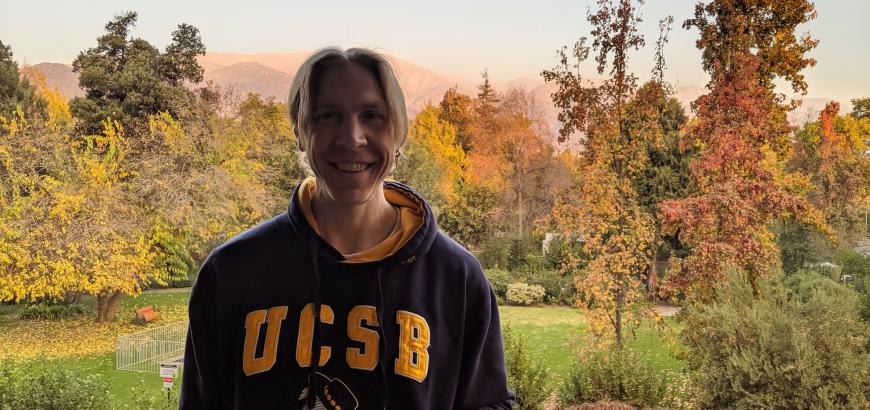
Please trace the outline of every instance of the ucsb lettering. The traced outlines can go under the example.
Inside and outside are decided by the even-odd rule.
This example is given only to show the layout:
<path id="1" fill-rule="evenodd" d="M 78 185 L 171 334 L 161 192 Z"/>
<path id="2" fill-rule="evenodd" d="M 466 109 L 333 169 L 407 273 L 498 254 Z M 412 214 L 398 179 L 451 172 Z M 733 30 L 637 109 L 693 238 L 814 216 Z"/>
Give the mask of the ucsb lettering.
<path id="1" fill-rule="evenodd" d="M 247 314 L 245 322 L 245 337 L 243 353 L 243 371 L 248 376 L 270 370 L 276 362 L 278 342 L 282 323 L 287 316 L 288 306 L 276 306 L 268 309 L 252 311 Z M 426 378 L 428 372 L 430 337 L 430 331 L 427 321 L 421 316 L 409 311 L 400 310 L 395 313 L 395 320 L 399 327 L 398 356 L 393 363 L 393 370 L 396 374 L 421 382 Z M 344 359 L 350 368 L 373 371 L 379 362 L 379 333 L 371 328 L 380 326 L 375 306 L 356 305 L 348 313 L 346 334 L 349 339 L 363 344 L 363 347 L 348 347 L 344 353 Z M 295 353 L 295 359 L 300 367 L 311 367 L 314 329 L 314 303 L 309 303 L 300 311 Z M 333 325 L 335 321 L 335 313 L 329 305 L 323 304 L 320 308 L 320 322 L 325 325 Z M 323 345 L 320 349 L 319 366 L 323 366 L 331 360 L 335 360 L 332 355 L 342 352 L 333 352 L 331 346 Z M 266 326 L 262 354 L 257 356 L 257 347 L 260 343 L 259 339 L 263 325 Z"/>

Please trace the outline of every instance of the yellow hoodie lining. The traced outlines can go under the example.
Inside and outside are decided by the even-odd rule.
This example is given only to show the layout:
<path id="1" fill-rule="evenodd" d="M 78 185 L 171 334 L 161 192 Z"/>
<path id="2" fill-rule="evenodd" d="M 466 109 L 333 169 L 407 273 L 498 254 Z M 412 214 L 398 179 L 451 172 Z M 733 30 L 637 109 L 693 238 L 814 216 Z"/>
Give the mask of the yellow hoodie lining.
<path id="1" fill-rule="evenodd" d="M 351 255 L 343 255 L 347 258 L 342 263 L 363 263 L 381 260 L 392 255 L 409 241 L 423 224 L 425 213 L 424 208 L 417 198 L 384 185 L 384 196 L 388 202 L 399 209 L 399 220 L 397 228 L 384 240 L 370 249 Z M 316 181 L 315 177 L 308 177 L 303 181 L 299 191 L 299 203 L 306 220 L 315 232 L 320 235 L 320 229 L 312 211 L 312 199 L 315 191 Z"/>

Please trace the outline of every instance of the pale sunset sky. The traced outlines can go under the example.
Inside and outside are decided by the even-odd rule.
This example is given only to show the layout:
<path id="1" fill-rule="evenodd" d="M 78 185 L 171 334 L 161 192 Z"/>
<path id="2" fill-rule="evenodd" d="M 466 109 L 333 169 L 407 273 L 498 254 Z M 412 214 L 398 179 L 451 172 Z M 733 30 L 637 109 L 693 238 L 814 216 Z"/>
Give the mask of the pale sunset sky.
<path id="1" fill-rule="evenodd" d="M 548 0 L 460 1 L 421 2 L 407 1 L 238 1 L 92 0 L 88 1 L 7 1 L 0 16 L 0 40 L 11 46 L 16 60 L 21 64 L 31 65 L 43 62 L 71 63 L 79 52 L 93 46 L 111 17 L 132 9 L 140 14 L 134 34 L 163 49 L 178 23 L 188 23 L 198 27 L 208 51 L 235 53 L 287 53 L 311 51 L 327 45 L 374 47 L 400 58 L 440 73 L 478 82 L 481 71 L 486 68 L 495 81 L 507 81 L 522 77 L 539 77 L 541 71 L 554 66 L 556 49 L 589 35 L 590 27 L 585 18 L 588 7 L 595 7 L 595 0 L 561 1 Z M 809 54 L 818 60 L 818 65 L 805 71 L 809 86 L 808 97 L 831 98 L 846 103 L 849 99 L 870 96 L 870 0 L 816 0 L 818 18 L 799 28 L 800 33 L 809 31 L 821 44 Z M 695 0 L 649 0 L 640 8 L 644 20 L 641 29 L 648 47 L 630 55 L 630 67 L 641 79 L 648 78 L 658 30 L 657 21 L 670 14 L 675 18 L 665 56 L 668 64 L 666 79 L 678 85 L 705 85 L 707 77 L 700 67 L 700 51 L 694 47 L 698 32 L 681 29 L 682 22 L 693 14 Z M 590 63 L 585 71 L 587 76 L 595 77 L 594 68 Z"/>

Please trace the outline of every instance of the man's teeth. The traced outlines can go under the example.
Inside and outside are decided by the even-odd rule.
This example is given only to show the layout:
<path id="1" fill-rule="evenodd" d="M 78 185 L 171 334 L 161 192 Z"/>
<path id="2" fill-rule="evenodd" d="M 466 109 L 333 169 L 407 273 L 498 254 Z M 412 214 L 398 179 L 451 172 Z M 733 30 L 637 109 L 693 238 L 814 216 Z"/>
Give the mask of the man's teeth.
<path id="1" fill-rule="evenodd" d="M 336 163 L 336 167 L 342 171 L 355 172 L 363 171 L 367 168 L 369 164 L 365 163 L 357 162 L 352 162 L 348 163 Z"/>

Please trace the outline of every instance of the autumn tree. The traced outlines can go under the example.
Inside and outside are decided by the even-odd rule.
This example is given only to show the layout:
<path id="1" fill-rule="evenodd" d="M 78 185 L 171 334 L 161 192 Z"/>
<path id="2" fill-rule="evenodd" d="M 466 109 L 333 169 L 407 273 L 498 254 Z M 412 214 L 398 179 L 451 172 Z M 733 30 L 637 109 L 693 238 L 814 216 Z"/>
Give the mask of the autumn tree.
<path id="1" fill-rule="evenodd" d="M 444 95 L 440 104 L 439 119 L 449 123 L 456 129 L 456 139 L 466 153 L 471 149 L 471 136 L 474 112 L 473 99 L 469 96 L 458 92 L 456 86 L 447 90 Z"/>
<path id="2" fill-rule="evenodd" d="M 295 150 L 297 145 L 284 105 L 250 94 L 231 116 L 219 115 L 211 104 L 198 104 L 192 116 L 184 123 L 165 112 L 150 116 L 148 120 L 148 133 L 141 141 L 150 148 L 137 159 L 138 177 L 134 186 L 152 218 L 152 234 L 161 269 L 173 271 L 177 277 L 184 277 L 195 272 L 210 249 L 241 231 L 284 209 L 295 185 L 305 174 Z"/>
<path id="3" fill-rule="evenodd" d="M 457 140 L 455 128 L 449 123 L 440 119 L 442 109 L 428 104 L 412 121 L 409 128 L 407 144 L 405 146 L 395 174 L 396 179 L 409 185 L 418 191 L 432 206 L 434 212 L 439 215 L 457 200 L 459 188 L 467 170 L 467 156 Z"/>
<path id="4" fill-rule="evenodd" d="M 147 117 L 147 133 L 139 136 L 140 155 L 129 156 L 131 144 L 119 122 L 106 119 L 100 135 L 74 134 L 65 100 L 45 89 L 49 115 L 26 118 L 19 109 L 13 121 L 0 120 L 0 291 L 2 301 L 37 301 L 62 299 L 71 294 L 94 294 L 98 301 L 98 321 L 109 321 L 123 295 L 137 295 L 142 289 L 186 277 L 201 261 L 212 247 L 285 208 L 290 188 L 288 179 L 299 178 L 304 174 L 294 153 L 296 144 L 284 106 L 255 96 L 248 97 L 231 117 L 217 114 L 209 103 L 198 104 L 186 125 L 164 112 Z"/>
<path id="5" fill-rule="evenodd" d="M 79 84 L 86 92 L 86 96 L 75 98 L 71 104 L 72 111 L 81 121 L 82 129 L 87 133 L 98 133 L 103 120 L 108 117 L 115 118 L 128 128 L 144 128 L 148 117 L 159 112 L 167 112 L 177 117 L 181 109 L 193 102 L 193 94 L 185 88 L 185 82 L 197 83 L 203 80 L 203 70 L 196 61 L 196 56 L 206 53 L 198 29 L 188 24 L 180 24 L 172 34 L 172 41 L 163 53 L 143 39 L 130 37 L 130 32 L 136 23 L 138 16 L 136 12 L 128 12 L 116 17 L 105 26 L 106 32 L 97 39 L 97 46 L 80 53 L 73 63 L 73 70 L 79 74 Z"/>
<path id="6" fill-rule="evenodd" d="M 831 101 L 820 114 L 818 121 L 807 123 L 795 133 L 794 152 L 790 159 L 790 165 L 792 169 L 809 176 L 814 188 L 809 197 L 813 204 L 823 212 L 827 224 L 834 229 L 838 245 L 844 247 L 853 247 L 866 233 L 864 211 L 870 190 L 870 165 L 867 152 L 867 141 L 870 141 L 870 118 L 863 118 L 849 115 L 839 115 L 839 104 Z M 805 232 L 807 237 L 818 235 L 814 232 Z"/>
<path id="7" fill-rule="evenodd" d="M 784 98 L 774 93 L 774 79 L 786 79 L 796 92 L 806 92 L 806 83 L 801 71 L 815 62 L 804 54 L 816 46 L 817 41 L 806 35 L 799 39 L 794 35 L 797 26 L 815 17 L 813 5 L 805 0 L 772 1 L 760 0 L 744 1 L 714 0 L 697 4 L 694 17 L 684 23 L 684 28 L 698 28 L 700 37 L 696 44 L 703 53 L 703 67 L 710 74 L 709 93 L 697 99 L 693 104 L 698 119 L 688 126 L 686 142 L 699 148 L 701 152 L 691 165 L 692 177 L 699 192 L 687 198 L 665 201 L 660 208 L 663 225 L 672 232 L 678 232 L 680 240 L 691 248 L 691 253 L 681 262 L 672 265 L 671 285 L 691 296 L 710 297 L 714 284 L 722 280 L 724 267 L 729 265 L 745 270 L 751 278 L 772 273 L 778 268 L 778 254 L 770 226 L 777 218 L 792 217 L 808 224 L 822 227 L 822 217 L 805 198 L 810 183 L 799 176 L 785 171 L 782 163 L 789 147 L 789 133 Z"/>
<path id="8" fill-rule="evenodd" d="M 4 122 L 0 141 L 2 201 L 0 247 L 0 299 L 13 302 L 63 299 L 68 293 L 84 293 L 96 295 L 98 303 L 97 321 L 111 320 L 122 294 L 137 294 L 145 283 L 152 278 L 159 280 L 160 273 L 152 270 L 152 252 L 147 236 L 147 222 L 130 185 L 131 176 L 125 156 L 128 150 L 122 127 L 116 121 L 104 120 L 104 130 L 99 134 L 72 138 L 66 129 L 47 127 L 40 121 L 30 122 L 20 114 L 15 120 Z"/>
<path id="9" fill-rule="evenodd" d="M 652 254 L 652 246 L 655 238 L 654 221 L 643 209 L 635 184 L 648 165 L 648 146 L 662 136 L 657 127 L 659 115 L 649 115 L 643 118 L 629 112 L 637 86 L 637 78 L 627 70 L 628 52 L 644 46 L 644 38 L 636 31 L 640 19 L 636 6 L 629 0 L 622 0 L 615 4 L 608 0 L 599 0 L 597 11 L 589 14 L 598 73 L 608 72 L 609 77 L 598 87 L 590 86 L 580 73 L 580 65 L 590 54 L 584 38 L 576 43 L 572 51 L 575 62 L 570 63 L 567 48 L 558 51 L 559 64 L 553 69 L 542 72 L 545 80 L 555 82 L 559 88 L 552 96 L 563 125 L 560 131 L 560 142 L 577 133 L 583 135 L 583 151 L 574 173 L 581 179 L 571 196 L 559 200 L 553 209 L 554 224 L 566 237 L 578 232 L 584 241 L 584 250 L 590 257 L 585 269 L 575 274 L 575 284 L 580 295 L 578 302 L 585 312 L 590 331 L 598 345 L 624 346 L 628 325 L 637 324 L 643 317 L 656 315 L 645 301 L 644 279 Z"/>
<path id="10" fill-rule="evenodd" d="M 496 232 L 497 211 L 501 202 L 500 190 L 493 184 L 488 184 L 486 179 L 475 176 L 476 164 L 480 164 L 480 157 L 473 154 L 473 142 L 483 129 L 494 129 L 494 117 L 498 98 L 497 93 L 488 81 L 488 73 L 484 72 L 484 84 L 480 88 L 483 99 L 479 100 L 458 92 L 455 87 L 447 90 L 439 105 L 438 118 L 455 128 L 455 139 L 465 154 L 464 171 L 461 178 L 456 180 L 455 195 L 449 205 L 442 208 L 438 218 L 439 226 L 465 246 L 477 250 Z M 406 163 L 405 171 L 413 168 L 410 163 Z M 480 126 L 487 121 L 488 127 Z"/>

